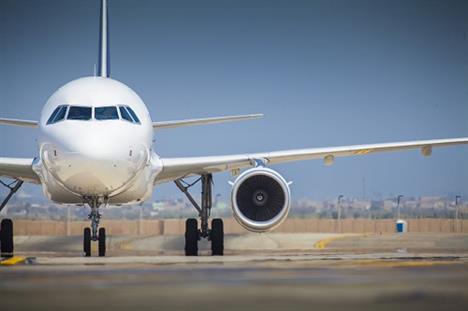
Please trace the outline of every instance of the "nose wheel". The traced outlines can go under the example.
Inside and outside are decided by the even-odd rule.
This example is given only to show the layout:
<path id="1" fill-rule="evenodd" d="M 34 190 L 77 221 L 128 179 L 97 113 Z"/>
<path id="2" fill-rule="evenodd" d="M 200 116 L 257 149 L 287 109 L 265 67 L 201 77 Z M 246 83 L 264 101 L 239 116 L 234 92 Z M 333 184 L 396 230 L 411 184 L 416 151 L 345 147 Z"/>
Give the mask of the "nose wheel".
<path id="1" fill-rule="evenodd" d="M 105 228 L 101 228 L 99 229 L 98 242 L 98 253 L 99 257 L 104 257 L 106 253 L 106 232 Z"/>
<path id="2" fill-rule="evenodd" d="M 98 256 L 103 258 L 106 254 L 106 232 L 105 228 L 99 228 L 99 223 L 102 215 L 98 212 L 98 208 L 100 204 L 98 200 L 94 199 L 95 200 L 88 200 L 91 210 L 90 214 L 88 215 L 88 219 L 91 220 L 91 227 L 84 228 L 83 235 L 83 253 L 85 257 L 91 257 L 91 242 L 98 242 Z"/>
<path id="3" fill-rule="evenodd" d="M 198 256 L 198 243 L 201 238 L 208 239 L 211 243 L 212 256 L 222 256 L 224 253 L 224 229 L 222 219 L 213 219 L 211 223 L 211 228 L 208 226 L 212 204 L 212 174 L 201 175 L 201 178 L 192 184 L 187 184 L 181 179 L 175 181 L 175 183 L 180 190 L 185 194 L 194 207 L 198 212 L 200 220 L 200 230 L 198 227 L 198 221 L 194 218 L 190 218 L 186 220 L 185 235 L 185 256 Z M 188 189 L 198 182 L 200 180 L 202 185 L 201 208 L 188 191 Z"/>

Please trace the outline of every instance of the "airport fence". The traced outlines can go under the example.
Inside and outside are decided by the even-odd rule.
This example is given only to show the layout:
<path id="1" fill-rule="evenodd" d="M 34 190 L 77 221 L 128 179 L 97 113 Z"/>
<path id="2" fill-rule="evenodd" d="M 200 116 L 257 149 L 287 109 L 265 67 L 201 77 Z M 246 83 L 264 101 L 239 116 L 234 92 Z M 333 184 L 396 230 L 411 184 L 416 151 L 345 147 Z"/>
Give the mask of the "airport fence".
<path id="1" fill-rule="evenodd" d="M 340 222 L 335 219 L 292 219 L 287 220 L 272 232 L 291 233 L 373 233 L 379 234 L 392 233 L 396 231 L 395 220 L 344 219 Z M 177 235 L 184 234 L 185 224 L 185 219 L 163 219 L 159 220 L 104 220 L 100 223 L 105 227 L 109 235 L 139 235 L 143 236 L 160 235 Z M 16 235 L 24 235 L 28 236 L 35 235 L 66 235 L 70 236 L 82 234 L 84 228 L 89 226 L 89 221 L 63 221 L 41 220 L 23 220 L 19 219 L 14 221 L 14 230 Z M 407 219 L 409 233 L 468 233 L 468 220 L 440 219 Z M 225 218 L 224 222 L 226 234 L 243 234 L 249 232 L 243 228 L 233 218 Z"/>

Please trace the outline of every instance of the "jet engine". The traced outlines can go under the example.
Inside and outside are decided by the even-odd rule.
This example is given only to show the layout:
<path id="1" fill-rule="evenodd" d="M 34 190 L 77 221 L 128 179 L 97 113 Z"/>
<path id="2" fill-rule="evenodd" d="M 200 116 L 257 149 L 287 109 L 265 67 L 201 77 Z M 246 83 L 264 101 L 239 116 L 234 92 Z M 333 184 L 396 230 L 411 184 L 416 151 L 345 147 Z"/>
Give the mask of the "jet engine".
<path id="1" fill-rule="evenodd" d="M 272 229 L 279 225 L 287 217 L 290 207 L 290 194 L 289 183 L 277 172 L 268 168 L 262 167 L 258 167 L 247 170 L 238 176 L 232 185 L 231 200 L 234 217 L 245 228 L 250 231 L 259 232 L 264 232 Z"/>

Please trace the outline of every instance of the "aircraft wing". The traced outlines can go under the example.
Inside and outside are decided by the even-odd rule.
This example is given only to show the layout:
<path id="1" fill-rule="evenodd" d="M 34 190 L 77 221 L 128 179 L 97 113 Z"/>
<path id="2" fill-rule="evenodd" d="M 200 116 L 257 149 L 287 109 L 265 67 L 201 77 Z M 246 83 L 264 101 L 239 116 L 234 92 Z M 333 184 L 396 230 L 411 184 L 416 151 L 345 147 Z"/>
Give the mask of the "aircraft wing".
<path id="1" fill-rule="evenodd" d="M 7 177 L 15 179 L 19 179 L 28 182 L 36 183 L 40 183 L 40 179 L 33 170 L 32 167 L 34 159 L 32 158 L 0 158 L 0 177 Z"/>
<path id="2" fill-rule="evenodd" d="M 263 114 L 249 114 L 247 115 L 225 116 L 220 117 L 216 117 L 193 119 L 177 120 L 171 121 L 167 121 L 153 122 L 153 129 L 161 129 L 181 127 L 199 125 L 214 124 L 219 123 L 248 120 L 251 119 L 255 119 L 263 117 Z"/>
<path id="3" fill-rule="evenodd" d="M 0 124 L 3 125 L 12 125 L 16 126 L 33 127 L 37 127 L 38 125 L 38 121 L 27 120 L 15 119 L 4 118 L 0 118 Z"/>
<path id="4" fill-rule="evenodd" d="M 263 114 L 250 114 L 246 115 L 227 116 L 217 117 L 204 118 L 192 119 L 152 122 L 153 129 L 162 129 L 182 127 L 199 125 L 203 125 L 221 123 L 247 120 L 260 118 L 263 117 Z M 8 125 L 28 127 L 38 127 L 38 121 L 17 119 L 0 118 L 0 125 Z"/>
<path id="5" fill-rule="evenodd" d="M 231 155 L 199 157 L 175 158 L 161 158 L 163 166 L 162 172 L 158 175 L 155 181 L 157 183 L 167 182 L 180 178 L 198 174 L 213 173 L 230 170 L 235 170 L 255 166 L 257 161 L 261 161 L 268 165 L 296 161 L 319 159 L 323 159 L 326 165 L 332 165 L 336 157 L 343 157 L 363 155 L 372 153 L 416 149 L 420 149 L 422 154 L 425 156 L 431 155 L 433 147 L 438 147 L 464 144 L 468 144 L 468 137 L 462 138 L 427 140 L 359 145 L 303 149 L 289 150 L 259 153 Z"/>

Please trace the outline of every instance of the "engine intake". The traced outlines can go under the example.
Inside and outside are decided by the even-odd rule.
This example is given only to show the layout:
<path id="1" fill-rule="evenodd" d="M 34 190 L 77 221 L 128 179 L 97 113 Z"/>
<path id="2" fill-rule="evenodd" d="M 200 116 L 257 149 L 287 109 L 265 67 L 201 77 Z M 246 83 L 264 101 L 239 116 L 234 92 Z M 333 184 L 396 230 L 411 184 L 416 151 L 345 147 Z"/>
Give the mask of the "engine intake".
<path id="1" fill-rule="evenodd" d="M 288 214 L 290 207 L 290 192 L 289 185 L 280 174 L 275 171 L 268 168 L 260 167 L 247 170 L 243 173 L 234 181 L 231 196 L 231 200 L 234 216 L 239 223 L 249 231 L 262 232 L 270 230 L 281 224 Z"/>

